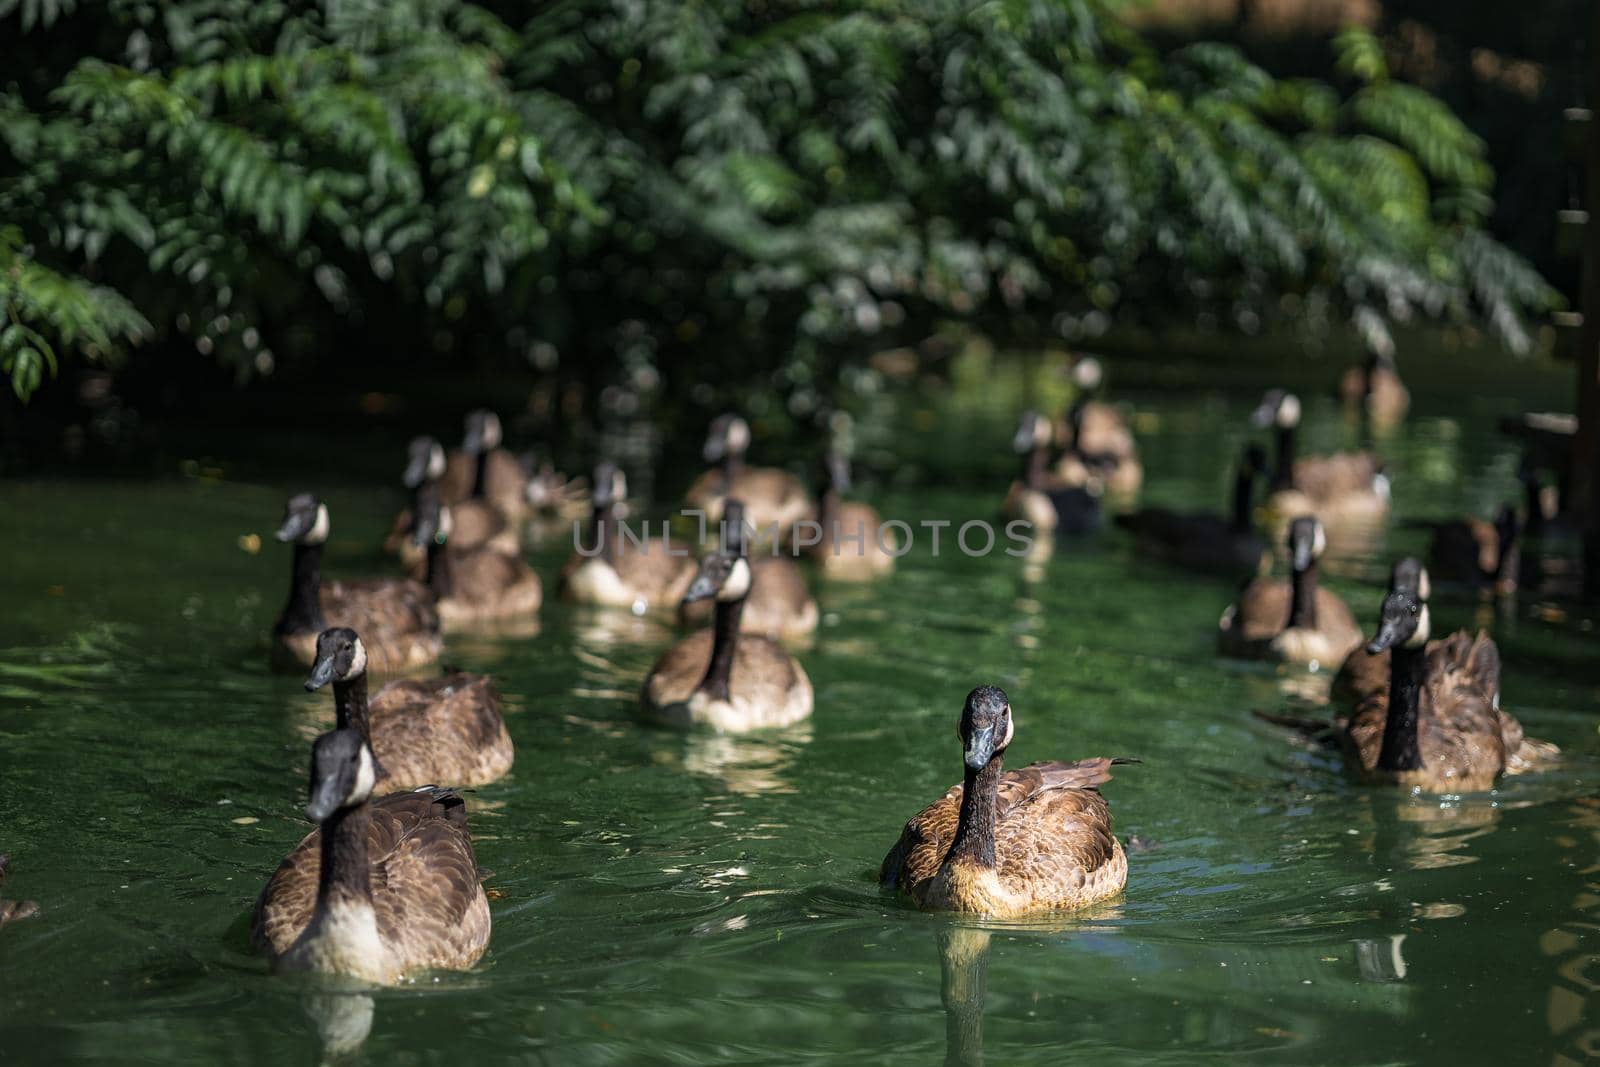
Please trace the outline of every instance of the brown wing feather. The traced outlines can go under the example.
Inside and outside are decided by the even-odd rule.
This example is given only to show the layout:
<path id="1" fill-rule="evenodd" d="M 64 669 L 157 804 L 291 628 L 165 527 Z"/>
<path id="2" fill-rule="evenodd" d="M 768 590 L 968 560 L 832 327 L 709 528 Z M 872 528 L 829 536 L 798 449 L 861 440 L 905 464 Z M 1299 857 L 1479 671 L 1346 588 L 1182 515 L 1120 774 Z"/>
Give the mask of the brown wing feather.
<path id="1" fill-rule="evenodd" d="M 812 512 L 811 502 L 803 484 L 791 474 L 774 468 L 743 467 L 736 476 L 730 493 L 721 469 L 708 470 L 697 479 L 685 496 L 689 505 L 704 510 L 710 522 L 720 520 L 723 499 L 731 495 L 744 503 L 746 521 L 755 528 L 759 540 L 765 527 L 775 524 L 784 530 Z"/>
<path id="2" fill-rule="evenodd" d="M 1225 615 L 1219 631 L 1219 643 L 1223 651 L 1235 654 L 1261 654 L 1267 646 L 1287 625 L 1292 601 L 1292 587 L 1285 578 L 1256 578 L 1247 583 L 1240 593 L 1229 615 Z"/>
<path id="3" fill-rule="evenodd" d="M 458 797 L 450 796 L 460 817 L 447 810 L 444 818 L 435 817 L 406 823 L 391 818 L 384 832 L 389 847 L 373 862 L 372 895 L 379 933 L 400 961 L 400 969 L 406 973 L 435 968 L 462 969 L 474 963 L 487 947 L 491 927 L 488 908 L 465 819 L 465 810 Z"/>
<path id="4" fill-rule="evenodd" d="M 440 605 L 446 619 L 491 618 L 536 612 L 542 602 L 542 588 L 538 577 L 520 557 L 486 548 L 451 556 L 452 590 Z"/>
<path id="5" fill-rule="evenodd" d="M 1381 468 L 1381 463 L 1372 452 L 1358 452 L 1306 457 L 1297 461 L 1293 469 L 1293 485 L 1315 503 L 1322 504 L 1346 495 L 1372 493 L 1374 480 Z"/>
<path id="6" fill-rule="evenodd" d="M 515 752 L 499 708 L 501 699 L 490 677 L 457 672 L 438 678 L 397 680 L 386 685 L 370 699 L 372 745 L 385 774 L 383 785 L 393 790 L 429 785 L 471 786 L 489 783 L 509 772 Z"/>
<path id="7" fill-rule="evenodd" d="M 439 618 L 434 594 L 421 583 L 406 578 L 326 581 L 321 588 L 321 600 L 327 625 L 351 627 L 361 634 L 372 667 L 377 670 L 401 670 L 427 663 L 437 658 L 440 649 Z"/>

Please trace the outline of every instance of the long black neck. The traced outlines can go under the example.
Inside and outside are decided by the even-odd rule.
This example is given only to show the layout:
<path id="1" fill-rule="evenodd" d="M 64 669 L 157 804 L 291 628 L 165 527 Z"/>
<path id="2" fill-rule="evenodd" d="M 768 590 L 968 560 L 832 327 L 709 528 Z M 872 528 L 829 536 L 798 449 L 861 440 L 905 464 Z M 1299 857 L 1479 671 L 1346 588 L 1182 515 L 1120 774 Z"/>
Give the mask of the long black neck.
<path id="1" fill-rule="evenodd" d="M 1047 458 L 1045 445 L 1036 444 L 1023 454 L 1022 469 L 1022 480 L 1025 487 L 1036 488 L 1041 485 L 1047 471 Z"/>
<path id="2" fill-rule="evenodd" d="M 1276 444 L 1277 452 L 1272 484 L 1272 490 L 1277 491 L 1291 488 L 1293 483 L 1293 468 L 1295 461 L 1297 427 L 1294 425 L 1278 426 L 1276 433 Z"/>
<path id="3" fill-rule="evenodd" d="M 615 508 L 611 502 L 594 507 L 592 519 L 591 535 L 595 542 L 593 556 L 608 561 L 614 561 L 619 553 L 620 523 L 616 517 Z"/>
<path id="4" fill-rule="evenodd" d="M 1515 583 L 1519 577 L 1520 563 L 1520 530 L 1502 527 L 1499 532 L 1496 568 L 1491 578 L 1498 582 Z"/>
<path id="5" fill-rule="evenodd" d="M 1427 655 L 1425 647 L 1409 648 L 1402 646 L 1394 648 L 1391 655 L 1389 704 L 1382 743 L 1377 765 L 1381 769 L 1395 771 L 1420 769 L 1423 765 L 1418 740 L 1418 728 L 1420 695 L 1425 676 Z"/>
<path id="6" fill-rule="evenodd" d="M 339 729 L 351 728 L 356 730 L 370 744 L 371 739 L 368 696 L 367 672 L 363 671 L 353 677 L 336 680 L 332 685 L 336 712 L 336 722 Z"/>
<path id="7" fill-rule="evenodd" d="M 451 596 L 454 590 L 452 561 L 446 545 L 440 538 L 436 537 L 429 540 L 427 548 L 427 583 L 436 596 L 443 598 Z"/>
<path id="8" fill-rule="evenodd" d="M 824 479 L 818 493 L 818 523 L 821 529 L 822 544 L 831 544 L 835 535 L 834 527 L 839 509 L 840 495 L 833 485 L 831 479 Z"/>
<path id="9" fill-rule="evenodd" d="M 1314 559 L 1305 568 L 1294 573 L 1291 580 L 1291 605 L 1289 623 L 1289 628 L 1313 630 L 1317 627 L 1316 601 L 1317 597 L 1317 573 L 1318 565 Z"/>
<path id="10" fill-rule="evenodd" d="M 1248 466 L 1241 464 L 1236 474 L 1233 495 L 1231 525 L 1234 532 L 1248 532 L 1252 527 L 1252 499 L 1255 474 Z"/>
<path id="11" fill-rule="evenodd" d="M 294 549 L 291 581 L 288 600 L 276 626 L 277 633 L 316 633 L 326 628 L 320 598 L 320 566 L 323 544 L 297 544 Z"/>
<path id="12" fill-rule="evenodd" d="M 729 449 L 724 456 L 721 469 L 723 478 L 724 490 L 731 488 L 744 466 L 744 459 L 742 453 Z"/>
<path id="13" fill-rule="evenodd" d="M 370 817 L 368 805 L 364 802 L 358 806 L 337 811 L 321 825 L 321 860 L 318 889 L 317 912 L 322 915 L 332 902 L 362 902 L 370 904 L 371 894 L 368 857 L 367 834 Z"/>
<path id="14" fill-rule="evenodd" d="M 484 448 L 476 453 L 474 480 L 471 495 L 475 498 L 483 498 L 486 494 L 486 487 L 489 456 L 491 449 Z"/>
<path id="15" fill-rule="evenodd" d="M 713 699 L 728 700 L 731 669 L 738 642 L 740 620 L 744 607 L 745 597 L 730 601 L 717 601 L 714 612 L 712 653 L 707 670 L 698 688 Z"/>
<path id="16" fill-rule="evenodd" d="M 1545 520 L 1541 488 L 1536 478 L 1525 479 L 1526 511 L 1525 531 L 1530 538 L 1538 539 L 1543 536 Z"/>
<path id="17" fill-rule="evenodd" d="M 962 802 L 956 834 L 946 863 L 963 860 L 984 868 L 993 868 L 995 864 L 995 834 L 998 785 L 1003 771 L 1002 753 L 995 753 L 981 770 L 974 771 L 969 768 L 965 772 Z"/>

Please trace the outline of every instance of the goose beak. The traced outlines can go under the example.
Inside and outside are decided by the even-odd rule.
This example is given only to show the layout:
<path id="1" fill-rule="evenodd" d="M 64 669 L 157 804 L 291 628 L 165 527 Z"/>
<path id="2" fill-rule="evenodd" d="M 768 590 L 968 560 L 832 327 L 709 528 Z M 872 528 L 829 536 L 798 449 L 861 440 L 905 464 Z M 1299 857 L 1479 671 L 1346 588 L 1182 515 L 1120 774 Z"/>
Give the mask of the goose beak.
<path id="1" fill-rule="evenodd" d="M 309 692 L 316 691 L 334 680 L 336 672 L 332 656 L 320 657 L 315 661 L 310 675 L 304 683 L 305 690 Z"/>
<path id="2" fill-rule="evenodd" d="M 310 530 L 314 524 L 314 516 L 309 517 L 302 513 L 296 512 L 287 516 L 275 535 L 276 540 L 283 543 L 296 541 Z"/>
<path id="3" fill-rule="evenodd" d="M 1256 408 L 1251 417 L 1252 426 L 1258 429 L 1269 427 L 1276 419 L 1276 408 L 1273 404 L 1265 402 Z"/>
<path id="4" fill-rule="evenodd" d="M 427 452 L 412 456 L 407 465 L 403 474 L 403 484 L 405 488 L 413 489 L 422 484 L 426 477 L 430 459 Z"/>
<path id="5" fill-rule="evenodd" d="M 973 730 L 967 741 L 964 758 L 966 767 L 971 770 L 978 771 L 985 767 L 994 754 L 995 738 L 993 725 Z"/>
<path id="6" fill-rule="evenodd" d="M 1292 556 L 1292 567 L 1295 572 L 1302 572 L 1309 568 L 1312 561 L 1312 546 L 1303 540 L 1299 540 L 1293 545 Z"/>
<path id="7" fill-rule="evenodd" d="M 1385 619 L 1381 624 L 1379 631 L 1372 641 L 1367 645 L 1367 653 L 1375 655 L 1391 648 L 1403 641 L 1404 636 L 1401 632 L 1398 622 Z"/>
<path id="8" fill-rule="evenodd" d="M 310 821 L 319 824 L 327 820 L 338 808 L 342 799 L 339 795 L 338 784 L 335 778 L 330 777 L 317 783 L 304 812 Z"/>
<path id="9" fill-rule="evenodd" d="M 719 436 L 710 436 L 706 441 L 703 447 L 703 458 L 706 463 L 715 463 L 720 461 L 726 456 L 726 442 Z"/>
<path id="10" fill-rule="evenodd" d="M 1018 453 L 1026 453 L 1032 450 L 1034 446 L 1034 429 L 1031 420 L 1024 420 L 1017 430 L 1012 443 L 1013 449 Z"/>
<path id="11" fill-rule="evenodd" d="M 683 597 L 683 603 L 689 603 L 710 598 L 716 594 L 719 584 L 710 576 L 701 574 L 696 576 Z"/>

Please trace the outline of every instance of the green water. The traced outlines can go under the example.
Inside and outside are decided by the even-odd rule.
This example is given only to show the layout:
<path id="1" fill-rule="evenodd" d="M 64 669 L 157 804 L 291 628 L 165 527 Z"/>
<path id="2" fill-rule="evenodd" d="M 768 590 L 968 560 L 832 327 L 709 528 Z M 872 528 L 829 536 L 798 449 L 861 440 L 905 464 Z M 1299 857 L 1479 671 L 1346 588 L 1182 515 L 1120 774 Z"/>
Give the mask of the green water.
<path id="1" fill-rule="evenodd" d="M 533 637 L 450 639 L 446 658 L 499 678 L 518 755 L 512 777 L 470 797 L 480 863 L 492 872 L 494 940 L 479 968 L 371 996 L 321 996 L 309 980 L 273 977 L 247 947 L 248 910 L 265 877 L 300 836 L 307 740 L 332 717 L 327 699 L 265 669 L 265 637 L 285 592 L 287 553 L 270 539 L 285 491 L 319 472 L 284 472 L 271 484 L 175 477 L 152 482 L 34 481 L 0 486 L 0 527 L 9 548 L 0 594 L 0 847 L 16 857 L 6 894 L 40 901 L 44 914 L 0 931 L 0 1062 L 306 1063 L 323 1055 L 320 1033 L 371 1026 L 362 1055 L 371 1063 L 875 1063 L 986 1062 L 1568 1063 L 1600 1049 L 1600 803 L 1599 674 L 1589 619 L 1528 604 L 1494 625 L 1505 649 L 1505 705 L 1572 757 L 1562 771 L 1454 802 L 1404 798 L 1346 783 L 1331 755 L 1296 748 L 1248 713 L 1306 700 L 1298 676 L 1216 659 L 1212 633 L 1231 586 L 1142 563 L 1118 537 L 1061 551 L 1045 564 L 914 550 L 891 579 L 871 587 L 820 587 L 825 622 L 803 661 L 817 688 L 816 716 L 792 732 L 741 738 L 678 735 L 634 722 L 637 683 L 672 631 L 661 625 L 551 604 Z M 906 819 L 960 776 L 954 727 L 966 690 L 983 681 L 1005 686 L 1017 711 L 1012 760 L 1138 755 L 1106 788 L 1121 836 L 1138 835 L 1125 896 L 1087 914 L 1012 925 L 921 915 L 879 894 L 874 870 Z M 991 390 L 886 390 L 863 431 L 872 495 L 888 517 L 988 518 L 1007 480 L 1016 377 L 995 374 Z M 1522 369 L 1420 389 L 1413 419 L 1386 441 L 1402 515 L 1489 508 L 1513 487 L 1516 453 L 1491 427 L 1495 414 L 1562 397 L 1562 377 Z M 1217 505 L 1263 376 L 1213 390 L 1204 377 L 1133 367 L 1116 380 L 1138 411 L 1150 501 Z M 327 571 L 370 573 L 398 491 L 325 474 L 335 528 Z M 1330 581 L 1366 622 L 1390 551 L 1419 549 L 1417 534 L 1393 533 L 1385 553 Z M 1354 440 L 1330 402 L 1308 396 L 1307 449 Z M 1469 625 L 1478 607 L 1439 597 L 1435 625 Z M 532 552 L 548 581 L 568 548 L 559 537 Z"/>

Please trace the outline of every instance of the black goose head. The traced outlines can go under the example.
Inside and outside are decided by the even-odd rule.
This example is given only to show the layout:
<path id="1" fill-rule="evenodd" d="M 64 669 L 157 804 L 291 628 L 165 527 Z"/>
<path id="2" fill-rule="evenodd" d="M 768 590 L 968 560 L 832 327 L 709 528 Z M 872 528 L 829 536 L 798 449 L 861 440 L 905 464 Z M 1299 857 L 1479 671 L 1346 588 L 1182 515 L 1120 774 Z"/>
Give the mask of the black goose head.
<path id="1" fill-rule="evenodd" d="M 608 461 L 602 461 L 593 469 L 592 504 L 596 511 L 615 506 L 626 500 L 627 488 L 625 475 L 617 465 Z"/>
<path id="2" fill-rule="evenodd" d="M 496 414 L 486 409 L 478 409 L 466 415 L 463 448 L 467 453 L 474 455 L 497 448 L 502 441 L 502 430 L 500 420 Z"/>
<path id="3" fill-rule="evenodd" d="M 414 438 L 408 446 L 408 459 L 403 475 L 403 485 L 409 489 L 415 489 L 424 482 L 438 479 L 445 473 L 446 459 L 444 449 L 434 437 L 424 435 Z"/>
<path id="4" fill-rule="evenodd" d="M 1392 648 L 1418 649 L 1425 645 L 1429 637 L 1431 627 L 1427 605 L 1413 594 L 1404 592 L 1391 592 L 1386 596 L 1381 609 L 1379 631 L 1367 647 L 1368 652 L 1375 655 Z"/>
<path id="5" fill-rule="evenodd" d="M 1292 568 L 1296 573 L 1303 572 L 1322 556 L 1326 548 L 1326 535 L 1320 522 L 1313 516 L 1300 516 L 1293 520 L 1288 527 L 1287 542 Z"/>
<path id="6" fill-rule="evenodd" d="M 722 541 L 718 548 L 702 558 L 697 573 L 683 599 L 684 604 L 713 597 L 720 601 L 729 602 L 741 600 L 748 594 L 752 577 L 746 553 L 743 529 L 744 518 L 742 502 L 728 499 L 725 503 L 722 521 Z"/>
<path id="7" fill-rule="evenodd" d="M 310 773 L 309 802 L 304 812 L 312 822 L 322 823 L 339 810 L 360 805 L 369 798 L 377 779 L 376 762 L 369 746 L 357 730 L 346 728 L 323 734 L 313 744 Z"/>
<path id="8" fill-rule="evenodd" d="M 716 463 L 728 457 L 742 457 L 748 449 L 751 434 L 748 423 L 736 414 L 729 413 L 718 416 L 711 422 L 703 449 L 703 457 L 707 463 Z"/>
<path id="9" fill-rule="evenodd" d="M 365 673 L 368 661 L 366 649 L 355 630 L 345 627 L 335 627 L 324 630 L 318 637 L 316 653 L 311 672 L 305 683 L 306 691 L 314 691 L 334 681 L 349 681 Z"/>
<path id="10" fill-rule="evenodd" d="M 1013 730 L 1009 700 L 1003 689 L 985 684 L 976 688 L 968 694 L 958 728 L 958 734 L 963 744 L 965 766 L 972 771 L 982 770 L 995 755 L 1004 751 L 1012 740 Z"/>
<path id="11" fill-rule="evenodd" d="M 1280 429 L 1289 429 L 1298 425 L 1301 417 L 1301 405 L 1297 395 L 1282 389 L 1272 389 L 1267 392 L 1252 415 L 1252 423 L 1258 428 L 1274 426 Z"/>
<path id="12" fill-rule="evenodd" d="M 278 541 L 303 545 L 315 545 L 324 543 L 327 539 L 330 527 L 327 507 L 313 493 L 301 493 L 290 497 L 286 504 L 283 521 L 275 535 Z"/>
<path id="13" fill-rule="evenodd" d="M 1053 441 L 1054 431 L 1048 420 L 1034 410 L 1030 409 L 1022 413 L 1013 441 L 1013 450 L 1021 455 L 1027 453 L 1038 447 L 1047 446 Z"/>
<path id="14" fill-rule="evenodd" d="M 427 485 L 419 493 L 411 532 L 414 544 L 425 548 L 432 543 L 445 544 L 452 532 L 453 524 L 449 508 L 444 505 L 442 496 L 435 485 Z"/>
<path id="15" fill-rule="evenodd" d="M 1431 598 L 1431 583 L 1427 570 L 1421 561 L 1414 557 L 1405 557 L 1395 563 L 1391 569 L 1389 592 L 1402 592 L 1410 594 L 1416 600 L 1425 603 Z"/>

